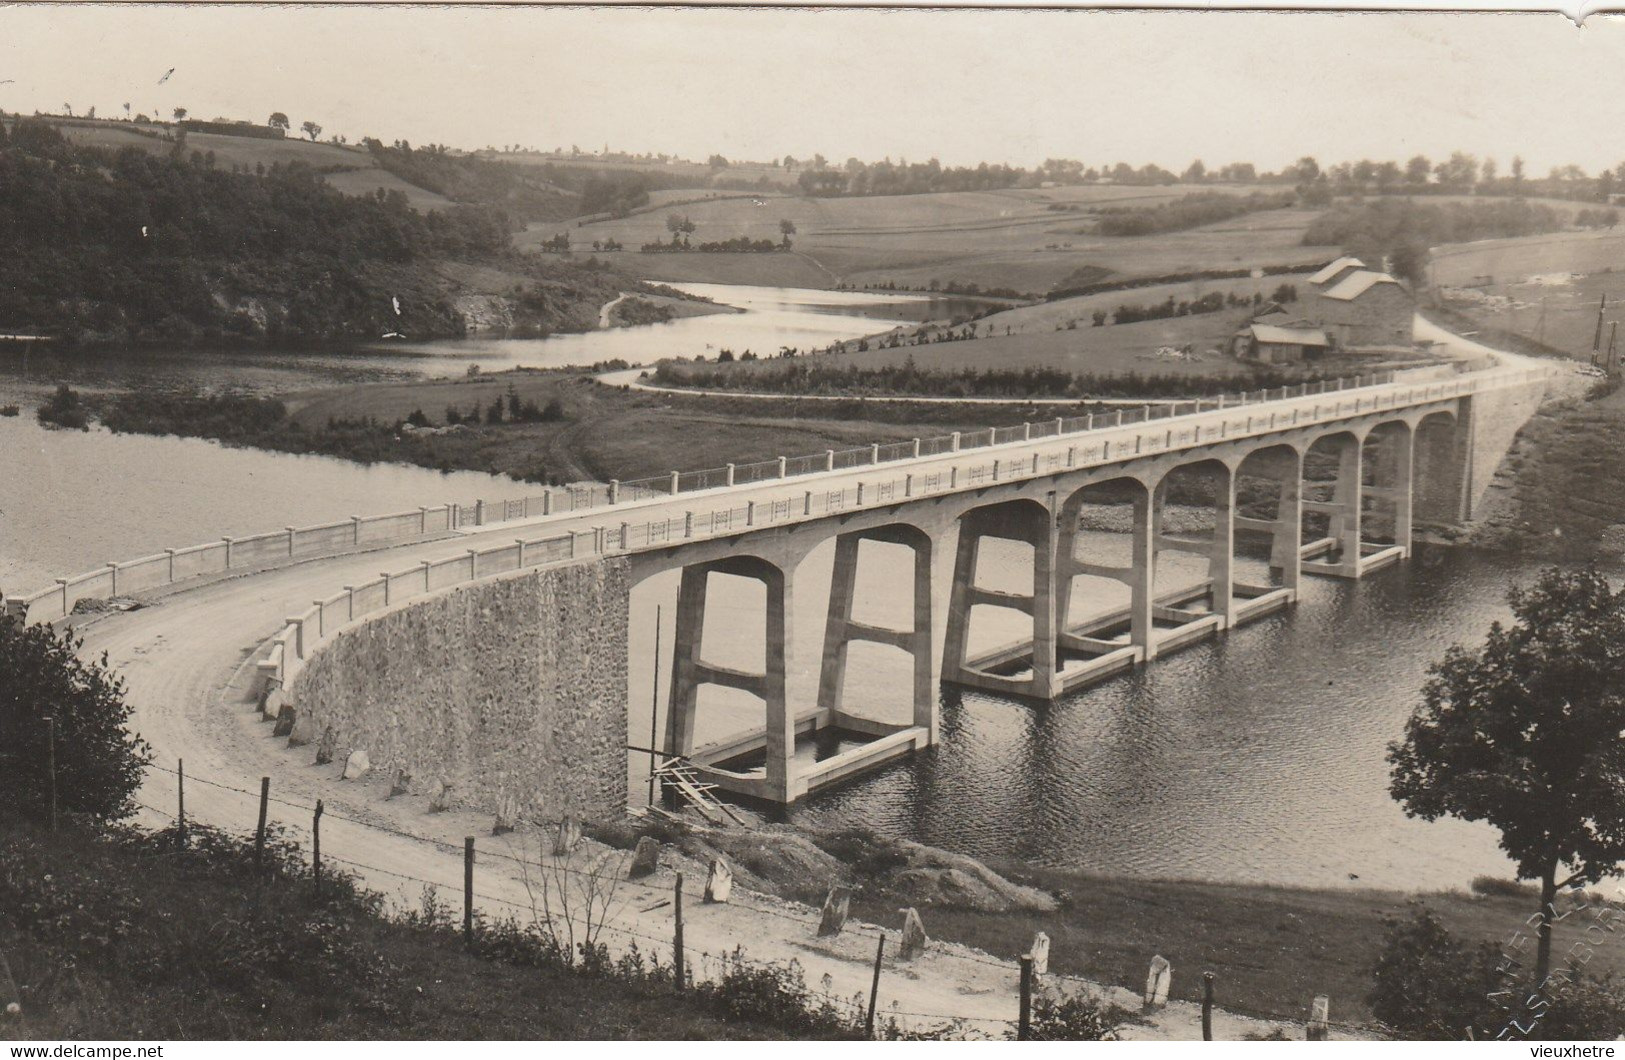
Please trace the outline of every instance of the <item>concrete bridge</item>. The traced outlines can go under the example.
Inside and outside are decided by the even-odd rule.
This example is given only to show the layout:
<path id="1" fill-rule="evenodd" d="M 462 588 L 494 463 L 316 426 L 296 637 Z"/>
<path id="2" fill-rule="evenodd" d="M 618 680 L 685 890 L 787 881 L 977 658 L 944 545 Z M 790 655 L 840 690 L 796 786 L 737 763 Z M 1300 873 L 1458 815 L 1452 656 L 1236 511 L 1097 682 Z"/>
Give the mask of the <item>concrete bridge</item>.
<path id="1" fill-rule="evenodd" d="M 661 572 L 679 572 L 674 658 L 661 752 L 684 758 L 707 780 L 733 792 L 782 803 L 937 740 L 939 680 L 1045 701 L 1293 604 L 1304 576 L 1354 578 L 1409 557 L 1415 525 L 1469 519 L 1517 429 L 1540 404 L 1550 370 L 1517 365 L 1462 373 L 1443 367 L 989 431 L 687 474 L 493 504 L 455 505 L 252 538 L 251 564 L 372 546 L 409 551 L 416 565 L 347 586 L 287 619 L 259 660 L 263 708 L 274 716 L 286 702 L 300 712 L 290 737 L 376 744 L 411 726 L 411 706 L 442 631 L 404 625 L 426 601 L 543 572 L 599 566 L 612 573 L 588 582 L 540 584 L 548 601 L 526 638 L 549 642 L 595 626 L 599 644 L 547 658 L 555 713 L 611 730 L 617 765 L 586 737 L 551 737 L 539 756 L 558 766 L 616 773 L 625 799 L 627 605 L 633 588 Z M 190 549 L 115 565 L 6 604 L 33 620 L 65 614 L 72 596 L 143 587 L 231 569 L 250 545 L 229 540 L 186 568 Z M 714 579 L 725 575 L 762 583 L 764 667 L 747 672 L 710 662 L 702 651 Z M 854 642 L 883 644 L 911 658 L 910 721 L 886 725 L 844 708 L 847 656 Z M 812 549 L 834 540 L 835 560 L 816 668 L 790 626 L 801 567 Z M 857 619 L 869 564 L 889 556 L 910 562 L 911 622 L 886 629 Z M 763 726 L 697 746 L 700 691 L 709 684 L 750 694 L 763 702 Z M 1012 542 L 1027 559 L 1021 590 L 991 587 L 978 578 L 979 558 L 990 541 Z M 992 649 L 972 650 L 971 623 L 984 608 L 1016 612 L 1031 632 Z M 796 757 L 796 740 L 820 730 L 837 730 L 856 746 L 813 763 Z M 600 648 L 621 654 L 619 683 L 566 672 Z M 387 644 L 369 664 L 365 694 L 340 673 L 368 636 Z M 933 555 L 954 549 L 947 616 L 934 615 Z M 522 720 L 538 713 L 534 690 L 502 689 L 481 695 Z M 1162 561 L 1175 552 L 1196 557 L 1205 574 L 1194 582 L 1169 585 Z M 536 669 L 534 657 L 461 659 L 465 671 Z M 1126 549 L 1113 550 L 1079 528 L 1092 519 L 1125 528 Z M 789 676 L 817 668 L 816 697 L 792 703 Z M 387 699 L 387 722 L 358 718 L 355 702 Z M 1180 533 L 1169 527 L 1171 507 L 1205 513 Z M 589 596 L 605 617 L 559 619 Z M 398 755 L 444 755 L 426 738 Z M 401 761 L 419 775 L 434 775 L 432 763 Z M 945 617 L 943 647 L 936 653 L 933 626 Z M 483 547 L 447 548 L 448 533 Z M 476 613 L 471 652 L 484 640 Z"/>

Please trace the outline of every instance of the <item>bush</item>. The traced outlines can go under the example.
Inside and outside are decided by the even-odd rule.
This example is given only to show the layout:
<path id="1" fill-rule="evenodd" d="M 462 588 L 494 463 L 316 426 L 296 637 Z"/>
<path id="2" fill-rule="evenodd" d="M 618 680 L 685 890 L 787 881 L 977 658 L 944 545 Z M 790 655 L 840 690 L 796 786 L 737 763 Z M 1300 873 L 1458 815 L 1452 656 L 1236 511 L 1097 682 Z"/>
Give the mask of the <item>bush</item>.
<path id="1" fill-rule="evenodd" d="M 1511 897 L 1523 899 L 1538 899 L 1539 890 L 1530 884 L 1513 880 L 1508 880 L 1489 876 L 1481 875 L 1474 877 L 1471 883 L 1471 891 L 1477 895 L 1500 897 Z"/>
<path id="2" fill-rule="evenodd" d="M 53 395 L 35 411 L 39 422 L 72 429 L 88 430 L 88 414 L 82 405 L 78 393 L 72 390 L 66 383 L 58 385 Z"/>
<path id="3" fill-rule="evenodd" d="M 1037 1041 L 1116 1041 L 1118 1029 L 1130 1015 L 1120 1007 L 1104 1001 L 1091 993 L 1084 992 L 1064 997 L 1040 992 L 1034 999 L 1030 1038 Z"/>
<path id="4" fill-rule="evenodd" d="M 105 652 L 99 661 L 85 661 L 76 654 L 82 642 L 70 631 L 59 634 L 47 625 L 26 626 L 8 615 L 0 618 L 0 732 L 0 802 L 41 818 L 48 812 L 51 779 L 48 773 L 49 737 L 43 719 L 52 718 L 55 724 L 56 789 L 59 808 L 103 819 L 120 819 L 133 812 L 133 797 L 151 755 L 149 745 L 126 729 L 132 709 L 123 701 L 124 683 L 108 669 Z"/>

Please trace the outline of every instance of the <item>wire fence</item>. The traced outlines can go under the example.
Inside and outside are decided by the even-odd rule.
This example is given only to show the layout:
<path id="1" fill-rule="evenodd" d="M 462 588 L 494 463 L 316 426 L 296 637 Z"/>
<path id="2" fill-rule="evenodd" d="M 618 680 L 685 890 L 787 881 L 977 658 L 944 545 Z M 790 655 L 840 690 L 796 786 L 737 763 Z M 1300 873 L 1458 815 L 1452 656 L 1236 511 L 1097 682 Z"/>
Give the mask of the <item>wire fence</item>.
<path id="1" fill-rule="evenodd" d="M 151 763 L 148 768 L 176 778 L 177 782 L 194 783 L 235 794 L 258 804 L 275 805 L 326 821 L 335 821 L 423 845 L 447 856 L 469 857 L 473 848 L 471 838 L 460 844 L 325 809 L 317 814 L 317 805 L 271 795 L 268 782 L 260 792 L 186 771 Z M 623 865 L 609 872 L 559 862 L 557 854 L 551 862 L 545 861 L 540 849 L 534 858 L 490 847 L 480 847 L 477 856 L 524 868 L 556 873 L 597 884 L 617 884 L 629 879 Z M 944 946 L 939 939 L 928 951 L 932 959 L 988 968 L 1013 981 L 1019 990 L 1023 979 L 1019 963 L 998 959 L 961 946 Z M 895 1002 L 880 1015 L 932 1022 L 938 1028 L 956 1024 L 1013 1029 L 1022 1034 L 1020 1019 L 903 1010 Z M 363 872 L 374 873 L 435 891 L 463 891 L 464 883 L 441 881 L 332 854 L 324 849 L 320 858 Z M 801 913 L 766 902 L 731 902 L 740 909 L 789 923 L 809 937 L 821 928 L 821 916 Z M 623 923 L 606 921 L 592 925 L 597 930 L 663 948 L 678 945 L 672 938 L 655 936 Z M 838 933 L 881 945 L 896 942 L 901 932 L 854 921 L 843 923 Z M 535 918 L 539 913 L 535 906 L 476 889 L 469 889 L 464 900 L 502 907 Z M 1283 1025 L 1305 1022 L 1279 1013 L 1228 1001 L 1222 1007 L 1232 1015 Z M 1059 971 L 1045 971 L 1039 979 L 1045 984 L 1063 984 L 1093 994 L 1112 986 Z M 1315 1023 L 1362 1037 L 1381 1033 L 1381 1028 L 1370 1024 L 1323 1019 Z M 137 806 L 169 822 L 181 821 L 178 814 L 137 799 Z M 758 969 L 783 968 L 771 963 L 722 954 L 728 960 Z M 312 833 L 312 825 L 293 823 L 301 833 Z M 827 993 L 818 999 L 850 1004 Z M 1117 984 L 1118 988 L 1138 992 L 1135 984 Z M 875 974 L 879 982 L 880 967 L 877 962 Z M 177 790 L 184 799 L 184 784 Z"/>

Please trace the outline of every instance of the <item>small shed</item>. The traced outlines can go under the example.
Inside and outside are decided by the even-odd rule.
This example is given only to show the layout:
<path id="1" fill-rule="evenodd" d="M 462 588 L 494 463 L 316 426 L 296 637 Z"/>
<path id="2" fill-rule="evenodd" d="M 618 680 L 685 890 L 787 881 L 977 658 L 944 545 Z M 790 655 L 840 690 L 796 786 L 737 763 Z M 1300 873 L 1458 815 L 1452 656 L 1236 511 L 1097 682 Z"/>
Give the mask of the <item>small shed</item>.
<path id="1" fill-rule="evenodd" d="M 1253 322 L 1236 336 L 1236 353 L 1241 358 L 1264 364 L 1298 363 L 1319 358 L 1332 344 L 1323 330 L 1306 326 L 1284 326 Z"/>

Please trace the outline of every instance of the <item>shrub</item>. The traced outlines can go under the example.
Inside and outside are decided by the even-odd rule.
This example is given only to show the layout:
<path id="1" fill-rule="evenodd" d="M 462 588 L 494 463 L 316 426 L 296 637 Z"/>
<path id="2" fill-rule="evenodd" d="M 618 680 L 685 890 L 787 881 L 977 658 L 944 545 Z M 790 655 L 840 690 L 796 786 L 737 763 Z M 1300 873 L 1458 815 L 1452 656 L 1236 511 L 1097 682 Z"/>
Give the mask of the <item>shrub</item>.
<path id="1" fill-rule="evenodd" d="M 1064 997 L 1043 993 L 1035 995 L 1031 1027 L 1031 1041 L 1113 1041 L 1118 1039 L 1117 1029 L 1127 1020 L 1129 1014 L 1121 1008 L 1086 991 Z"/>
<path id="2" fill-rule="evenodd" d="M 51 780 L 48 774 L 49 738 L 44 718 L 55 720 L 56 789 L 59 808 L 104 819 L 121 819 L 133 812 L 133 797 L 151 753 L 147 744 L 126 729 L 132 709 L 123 701 L 124 683 L 109 670 L 105 653 L 100 660 L 85 661 L 77 653 L 82 641 L 70 631 L 59 634 L 47 625 L 26 626 L 11 616 L 0 616 L 0 729 L 0 801 L 38 817 L 47 813 Z"/>
<path id="3" fill-rule="evenodd" d="M 88 413 L 81 404 L 79 394 L 64 383 L 58 385 L 53 395 L 35 411 L 39 422 L 72 429 L 88 430 Z"/>
<path id="4" fill-rule="evenodd" d="M 1528 899 L 1538 898 L 1538 889 L 1530 884 L 1514 880 L 1509 880 L 1489 876 L 1482 875 L 1474 877 L 1471 883 L 1471 892 L 1484 896 L 1509 897 Z"/>
<path id="5" fill-rule="evenodd" d="M 1388 936 L 1374 970 L 1374 987 L 1367 999 L 1375 1016 L 1405 1037 L 1421 1039 L 1459 1039 L 1466 1027 L 1484 1030 L 1496 1022 L 1488 997 L 1496 988 L 1496 950 L 1486 942 L 1473 949 L 1451 936 L 1434 912 L 1419 908 L 1408 921 L 1390 921 Z"/>

